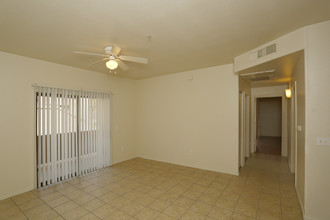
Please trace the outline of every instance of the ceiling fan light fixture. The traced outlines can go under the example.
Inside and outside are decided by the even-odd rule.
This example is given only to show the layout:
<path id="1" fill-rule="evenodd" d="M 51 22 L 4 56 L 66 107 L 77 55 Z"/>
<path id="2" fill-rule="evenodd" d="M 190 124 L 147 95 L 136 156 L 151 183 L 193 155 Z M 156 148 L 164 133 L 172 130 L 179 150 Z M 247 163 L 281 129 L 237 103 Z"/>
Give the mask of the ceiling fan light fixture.
<path id="1" fill-rule="evenodd" d="M 118 62 L 117 62 L 114 60 L 110 60 L 106 62 L 107 69 L 108 68 L 111 70 L 113 70 L 117 68 L 118 66 Z"/>

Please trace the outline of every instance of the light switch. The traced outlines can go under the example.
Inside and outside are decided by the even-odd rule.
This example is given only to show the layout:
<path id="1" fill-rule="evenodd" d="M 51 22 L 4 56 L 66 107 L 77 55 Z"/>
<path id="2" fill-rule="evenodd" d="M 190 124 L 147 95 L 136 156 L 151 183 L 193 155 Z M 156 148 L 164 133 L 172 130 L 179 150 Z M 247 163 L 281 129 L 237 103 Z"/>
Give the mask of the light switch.
<path id="1" fill-rule="evenodd" d="M 302 131 L 302 126 L 298 125 L 297 128 L 298 131 Z"/>

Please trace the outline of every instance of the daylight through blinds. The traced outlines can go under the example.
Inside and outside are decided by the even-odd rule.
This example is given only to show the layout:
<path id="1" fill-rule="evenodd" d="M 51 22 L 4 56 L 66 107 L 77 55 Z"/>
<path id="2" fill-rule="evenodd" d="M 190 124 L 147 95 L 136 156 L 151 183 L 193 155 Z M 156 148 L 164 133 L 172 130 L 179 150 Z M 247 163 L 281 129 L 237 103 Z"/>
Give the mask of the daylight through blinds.
<path id="1" fill-rule="evenodd" d="M 110 113 L 111 95 L 104 93 L 88 92 L 63 89 L 40 87 L 35 87 L 37 118 L 37 169 L 38 187 L 44 186 L 72 178 L 110 165 Z"/>

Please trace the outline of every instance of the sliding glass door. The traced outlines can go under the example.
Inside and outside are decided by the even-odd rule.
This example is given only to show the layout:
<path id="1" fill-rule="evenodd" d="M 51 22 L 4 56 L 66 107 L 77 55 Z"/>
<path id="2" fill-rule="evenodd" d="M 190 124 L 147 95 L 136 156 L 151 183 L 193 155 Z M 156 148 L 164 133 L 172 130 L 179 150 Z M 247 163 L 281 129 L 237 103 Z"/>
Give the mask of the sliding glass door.
<path id="1" fill-rule="evenodd" d="M 85 174 L 103 167 L 110 166 L 110 105 L 110 94 L 78 91 L 54 88 L 36 87 L 36 93 L 37 155 L 37 176 L 38 187 L 41 187 L 72 178 L 79 175 Z"/>

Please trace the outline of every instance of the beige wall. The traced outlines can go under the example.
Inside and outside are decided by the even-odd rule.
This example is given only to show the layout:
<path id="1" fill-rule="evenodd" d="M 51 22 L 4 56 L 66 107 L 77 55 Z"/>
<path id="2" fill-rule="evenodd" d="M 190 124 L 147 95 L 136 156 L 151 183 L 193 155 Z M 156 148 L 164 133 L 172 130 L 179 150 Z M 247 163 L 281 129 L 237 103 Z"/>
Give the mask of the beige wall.
<path id="1" fill-rule="evenodd" d="M 257 112 L 258 132 L 259 136 L 281 137 L 282 129 L 281 127 L 282 123 L 281 124 L 282 118 L 282 102 L 281 98 L 259 98 L 257 101 Z"/>
<path id="2" fill-rule="evenodd" d="M 304 207 L 305 195 L 305 126 L 305 107 L 306 109 L 305 100 L 305 85 L 304 54 L 303 52 L 301 56 L 300 56 L 293 73 L 292 81 L 296 81 L 296 88 L 295 88 L 297 96 L 296 95 L 297 111 L 297 125 L 302 126 L 302 130 L 297 132 L 297 138 L 296 136 L 297 143 L 297 147 L 296 176 L 297 177 L 296 184 L 297 192 L 299 197 L 301 201 L 302 207 Z"/>
<path id="3" fill-rule="evenodd" d="M 241 77 L 239 79 L 239 91 L 241 92 L 245 92 L 247 96 L 248 94 L 250 97 L 251 93 L 251 87 L 248 81 L 245 79 Z"/>
<path id="4" fill-rule="evenodd" d="M 316 137 L 330 137 L 330 88 L 329 84 L 330 80 L 330 21 L 322 23 L 310 26 L 306 28 L 307 35 L 306 40 L 305 60 L 306 82 L 306 147 L 305 152 L 306 156 L 305 165 L 305 189 L 305 209 L 306 216 L 312 219 L 330 219 L 330 213 L 329 209 L 330 199 L 330 147 L 320 146 L 316 146 Z"/>
<path id="5" fill-rule="evenodd" d="M 138 156 L 146 158 L 210 170 L 233 174 L 238 174 L 238 77 L 233 74 L 233 65 L 219 66 L 141 80 L 137 81 L 137 148 Z"/>
<path id="6" fill-rule="evenodd" d="M 113 163 L 129 159 L 136 156 L 135 139 L 135 121 L 136 117 L 135 112 L 135 81 L 126 79 L 119 78 L 115 79 L 109 75 L 56 64 L 19 56 L 0 52 L 0 90 L 1 104 L 0 113 L 1 117 L 0 128 L 0 200 L 4 198 L 30 190 L 35 188 L 35 172 L 36 174 L 35 162 L 34 125 L 34 96 L 32 84 L 37 83 L 38 85 L 94 91 L 111 92 L 115 94 L 112 100 L 112 135 Z"/>

